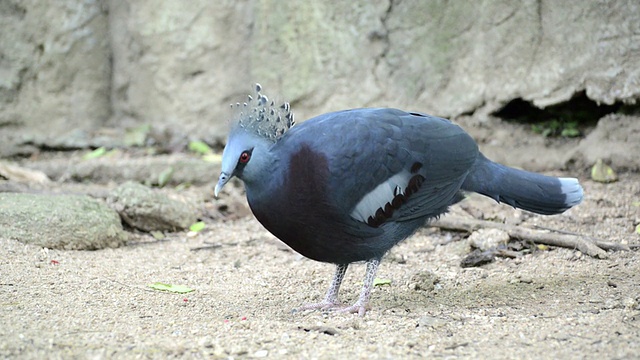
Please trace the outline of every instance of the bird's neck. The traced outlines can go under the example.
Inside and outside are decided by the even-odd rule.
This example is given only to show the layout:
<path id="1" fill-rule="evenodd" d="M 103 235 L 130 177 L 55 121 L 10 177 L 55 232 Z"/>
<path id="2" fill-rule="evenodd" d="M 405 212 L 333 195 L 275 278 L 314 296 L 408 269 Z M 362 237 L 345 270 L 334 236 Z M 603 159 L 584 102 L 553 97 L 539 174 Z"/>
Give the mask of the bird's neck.
<path id="1" fill-rule="evenodd" d="M 260 149 L 260 151 L 254 151 L 253 157 L 251 161 L 253 162 L 251 172 L 243 174 L 242 180 L 244 181 L 248 201 L 250 202 L 268 198 L 269 196 L 273 196 L 273 190 L 281 177 L 279 175 L 281 170 L 279 167 L 280 162 L 275 154 L 269 149 Z"/>

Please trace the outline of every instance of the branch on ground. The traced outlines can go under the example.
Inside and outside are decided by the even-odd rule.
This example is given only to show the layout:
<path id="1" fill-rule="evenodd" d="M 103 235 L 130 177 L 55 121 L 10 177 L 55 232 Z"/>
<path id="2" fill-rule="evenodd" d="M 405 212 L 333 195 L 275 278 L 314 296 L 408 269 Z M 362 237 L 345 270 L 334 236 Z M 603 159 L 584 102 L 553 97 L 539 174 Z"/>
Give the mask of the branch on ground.
<path id="1" fill-rule="evenodd" d="M 502 230 L 508 233 L 511 238 L 530 241 L 539 244 L 575 249 L 580 251 L 585 254 L 595 258 L 602 259 L 609 258 L 605 250 L 631 250 L 628 246 L 576 234 L 556 231 L 549 229 L 541 230 L 489 221 L 464 218 L 452 216 L 447 216 L 434 221 L 429 225 L 447 230 L 458 231 L 472 232 L 479 229 L 488 228 L 493 228 Z"/>

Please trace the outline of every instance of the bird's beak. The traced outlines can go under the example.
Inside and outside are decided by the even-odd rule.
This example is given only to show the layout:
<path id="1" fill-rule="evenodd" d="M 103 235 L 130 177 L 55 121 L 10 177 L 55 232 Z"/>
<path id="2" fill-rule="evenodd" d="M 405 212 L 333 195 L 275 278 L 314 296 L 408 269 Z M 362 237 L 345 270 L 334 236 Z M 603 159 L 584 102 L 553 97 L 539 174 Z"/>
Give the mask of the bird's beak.
<path id="1" fill-rule="evenodd" d="M 227 173 L 223 172 L 222 171 L 219 177 L 218 182 L 215 187 L 214 192 L 214 196 L 217 198 L 220 191 L 224 186 L 230 179 L 231 178 Z"/>

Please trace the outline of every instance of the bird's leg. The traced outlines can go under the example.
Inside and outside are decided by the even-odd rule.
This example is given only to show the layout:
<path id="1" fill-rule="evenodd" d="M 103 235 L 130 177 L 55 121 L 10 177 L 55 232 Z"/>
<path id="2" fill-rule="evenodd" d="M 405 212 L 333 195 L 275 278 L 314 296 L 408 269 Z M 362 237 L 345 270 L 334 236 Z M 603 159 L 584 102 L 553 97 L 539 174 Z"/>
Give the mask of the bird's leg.
<path id="1" fill-rule="evenodd" d="M 376 258 L 366 261 L 366 272 L 362 289 L 359 297 L 355 304 L 345 308 L 339 310 L 342 312 L 357 313 L 361 316 L 364 316 L 371 294 L 376 273 L 380 262 L 380 258 Z"/>
<path id="2" fill-rule="evenodd" d="M 295 310 L 298 311 L 320 309 L 324 310 L 329 309 L 335 308 L 340 306 L 338 299 L 338 295 L 339 289 L 344 278 L 348 265 L 349 264 L 338 264 L 332 281 L 323 301 L 315 303 L 305 305 Z"/>

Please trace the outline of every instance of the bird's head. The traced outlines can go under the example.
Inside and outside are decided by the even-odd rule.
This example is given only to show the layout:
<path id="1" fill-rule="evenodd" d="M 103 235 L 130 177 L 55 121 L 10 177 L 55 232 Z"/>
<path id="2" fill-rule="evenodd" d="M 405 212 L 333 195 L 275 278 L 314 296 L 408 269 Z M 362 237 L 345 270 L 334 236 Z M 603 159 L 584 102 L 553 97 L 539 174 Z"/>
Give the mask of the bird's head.
<path id="1" fill-rule="evenodd" d="M 248 95 L 248 102 L 232 104 L 231 107 L 237 112 L 222 156 L 221 172 L 214 193 L 216 197 L 225 184 L 234 176 L 243 180 L 245 184 L 257 181 L 264 175 L 263 171 L 269 171 L 265 168 L 269 163 L 270 149 L 272 145 L 278 141 L 286 131 L 294 125 L 294 117 L 288 102 L 276 107 L 274 100 L 270 102 L 265 95 L 261 94 L 261 86 L 256 83 L 256 96 Z"/>

